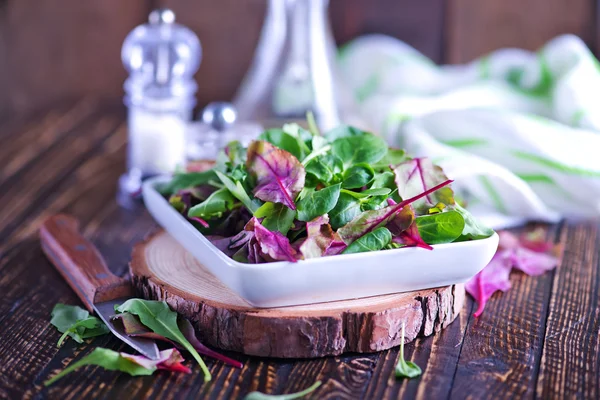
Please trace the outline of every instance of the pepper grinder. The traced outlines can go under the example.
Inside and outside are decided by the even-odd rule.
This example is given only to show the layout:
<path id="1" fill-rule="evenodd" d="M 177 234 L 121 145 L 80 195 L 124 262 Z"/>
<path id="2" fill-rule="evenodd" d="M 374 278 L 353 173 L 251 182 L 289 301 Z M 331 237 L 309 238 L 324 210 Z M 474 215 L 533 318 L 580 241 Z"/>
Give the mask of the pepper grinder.
<path id="1" fill-rule="evenodd" d="M 192 116 L 192 110 L 196 103 L 195 96 L 197 85 L 192 76 L 199 68 L 202 50 L 198 37 L 189 29 L 175 22 L 175 15 L 170 9 L 156 9 L 150 13 L 148 23 L 136 27 L 125 39 L 121 52 L 122 62 L 130 74 L 124 85 L 125 93 L 124 103 L 128 108 L 128 144 L 127 173 L 120 178 L 120 187 L 122 194 L 135 197 L 140 192 L 142 180 L 151 176 L 170 173 L 185 166 L 186 158 L 186 136 L 187 126 Z"/>

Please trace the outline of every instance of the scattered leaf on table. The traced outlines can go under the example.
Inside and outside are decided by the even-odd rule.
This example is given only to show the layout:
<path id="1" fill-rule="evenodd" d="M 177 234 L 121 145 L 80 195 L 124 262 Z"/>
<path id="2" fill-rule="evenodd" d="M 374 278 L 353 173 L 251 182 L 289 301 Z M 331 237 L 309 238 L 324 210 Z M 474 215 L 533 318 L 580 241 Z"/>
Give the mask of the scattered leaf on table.
<path id="1" fill-rule="evenodd" d="M 180 372 L 191 373 L 190 369 L 181 364 L 184 360 L 180 353 L 175 349 L 171 349 L 160 351 L 158 360 L 152 360 L 143 356 L 117 352 L 112 350 L 98 347 L 94 349 L 91 353 L 80 360 L 70 365 L 62 371 L 50 379 L 44 382 L 44 386 L 49 386 L 66 375 L 83 366 L 90 365 L 96 365 L 108 370 L 121 371 L 133 376 L 147 375 L 151 375 L 158 369 L 163 369 Z"/>
<path id="2" fill-rule="evenodd" d="M 478 302 L 478 307 L 473 316 L 479 317 L 484 309 L 486 302 L 496 290 L 507 291 L 510 287 L 509 275 L 513 267 L 531 276 L 537 276 L 555 268 L 560 262 L 560 258 L 548 253 L 554 251 L 554 247 L 549 241 L 547 244 L 539 243 L 534 246 L 538 251 L 532 250 L 527 242 L 523 243 L 523 238 L 527 238 L 527 233 L 519 237 L 507 231 L 497 232 L 500 238 L 498 249 L 491 262 L 480 272 L 476 276 L 466 283 L 465 288 L 470 295 Z M 535 232 L 537 240 L 542 240 L 541 233 Z"/>
<path id="3" fill-rule="evenodd" d="M 504 292 L 511 288 L 509 277 L 511 269 L 510 260 L 506 258 L 502 252 L 498 252 L 493 258 L 489 264 L 473 278 L 465 284 L 465 290 L 478 302 L 478 307 L 474 314 L 475 317 L 479 317 L 483 311 L 488 300 L 496 291 L 500 291 Z"/>
<path id="4" fill-rule="evenodd" d="M 60 346 L 66 337 L 70 335 L 77 343 L 82 343 L 84 339 L 101 335 L 106 334 L 110 332 L 107 326 L 99 319 L 90 315 L 88 311 L 80 307 L 67 305 L 58 302 L 54 307 L 51 314 L 52 317 L 50 322 L 63 334 L 56 345 Z"/>
<path id="5" fill-rule="evenodd" d="M 311 393 L 315 390 L 321 385 L 321 381 L 316 381 L 313 385 L 306 389 L 302 391 L 290 394 L 274 395 L 265 394 L 260 392 L 255 391 L 248 394 L 242 400 L 289 400 L 298 399 Z"/>
<path id="6" fill-rule="evenodd" d="M 284 204 L 295 211 L 296 207 L 294 201 L 295 198 L 304 186 L 306 173 L 304 168 L 297 158 L 288 152 L 277 148 L 265 141 L 253 141 L 248 149 L 247 168 L 256 177 L 257 183 L 254 189 L 254 195 L 261 200 Z"/>
<path id="7" fill-rule="evenodd" d="M 414 363 L 410 361 L 406 361 L 404 358 L 404 348 L 405 328 L 405 324 L 403 321 L 402 327 L 402 331 L 400 345 L 400 356 L 397 364 L 395 368 L 395 374 L 396 378 L 414 378 L 420 376 L 422 372 L 420 367 Z"/>
<path id="8" fill-rule="evenodd" d="M 204 381 L 211 381 L 211 375 L 206 365 L 198 353 L 191 344 L 185 337 L 179 328 L 177 322 L 177 313 L 171 310 L 166 302 L 137 299 L 130 299 L 115 309 L 119 312 L 128 312 L 138 316 L 142 324 L 158 334 L 182 345 L 194 358 L 200 366 L 204 374 Z"/>

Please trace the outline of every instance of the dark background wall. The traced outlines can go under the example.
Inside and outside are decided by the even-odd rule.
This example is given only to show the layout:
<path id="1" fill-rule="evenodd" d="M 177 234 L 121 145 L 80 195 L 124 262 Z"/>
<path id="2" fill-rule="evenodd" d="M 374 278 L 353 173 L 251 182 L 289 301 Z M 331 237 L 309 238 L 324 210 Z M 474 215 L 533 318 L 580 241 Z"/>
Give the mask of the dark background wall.
<path id="1" fill-rule="evenodd" d="M 0 115 L 34 110 L 60 100 L 85 96 L 120 99 L 125 72 L 120 61 L 120 47 L 125 36 L 133 27 L 145 21 L 150 9 L 165 5 L 175 11 L 179 22 L 187 25 L 199 35 L 204 51 L 204 59 L 197 75 L 200 104 L 219 99 L 230 99 L 245 73 L 257 43 L 267 0 L 107 0 L 93 1 L 71 0 L 0 0 Z M 330 17 L 336 40 L 340 45 L 361 34 L 379 32 L 397 37 L 409 43 L 437 62 L 456 63 L 465 62 L 499 47 L 516 46 L 534 50 L 559 33 L 573 33 L 582 37 L 597 54 L 600 47 L 599 0 L 330 0 Z"/>

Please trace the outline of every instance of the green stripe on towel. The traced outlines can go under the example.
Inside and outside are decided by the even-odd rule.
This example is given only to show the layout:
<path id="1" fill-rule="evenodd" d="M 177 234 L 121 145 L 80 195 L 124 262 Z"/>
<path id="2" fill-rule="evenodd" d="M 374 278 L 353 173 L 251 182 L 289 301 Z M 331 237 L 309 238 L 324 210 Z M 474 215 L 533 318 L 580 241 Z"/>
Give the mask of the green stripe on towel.
<path id="1" fill-rule="evenodd" d="M 453 139 L 440 141 L 447 145 L 459 148 L 473 147 L 475 146 L 488 145 L 488 141 L 478 138 L 463 138 L 459 139 Z"/>
<path id="2" fill-rule="evenodd" d="M 512 153 L 515 157 L 532 162 L 538 165 L 552 169 L 566 174 L 575 175 L 586 177 L 596 178 L 600 178 L 600 171 L 589 170 L 581 168 L 571 166 L 563 164 L 557 161 L 533 154 L 525 152 L 519 151 L 513 151 Z"/>
<path id="3" fill-rule="evenodd" d="M 501 197 L 493 185 L 490 181 L 487 176 L 480 176 L 479 179 L 482 185 L 483 185 L 493 202 L 495 207 L 501 212 L 506 214 L 507 211 L 504 205 Z"/>

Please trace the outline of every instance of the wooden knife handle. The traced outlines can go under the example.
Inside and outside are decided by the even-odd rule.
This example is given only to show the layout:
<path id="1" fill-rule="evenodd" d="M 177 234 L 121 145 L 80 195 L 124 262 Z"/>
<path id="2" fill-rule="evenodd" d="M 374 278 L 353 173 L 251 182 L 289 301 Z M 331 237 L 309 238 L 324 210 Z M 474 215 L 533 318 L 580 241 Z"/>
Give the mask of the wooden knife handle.
<path id="1" fill-rule="evenodd" d="M 93 313 L 93 304 L 121 297 L 133 296 L 133 290 L 129 281 L 113 274 L 108 268 L 105 261 L 97 248 L 80 234 L 78 221 L 71 216 L 60 214 L 47 218 L 40 227 L 40 237 L 42 248 L 48 258 L 83 302 L 89 311 Z"/>

